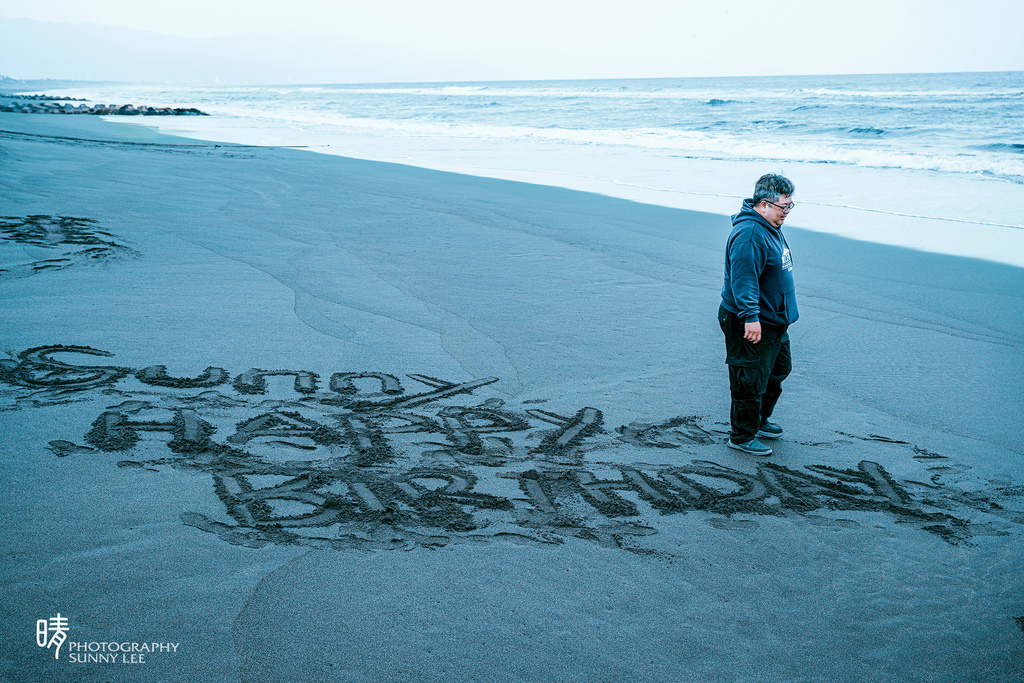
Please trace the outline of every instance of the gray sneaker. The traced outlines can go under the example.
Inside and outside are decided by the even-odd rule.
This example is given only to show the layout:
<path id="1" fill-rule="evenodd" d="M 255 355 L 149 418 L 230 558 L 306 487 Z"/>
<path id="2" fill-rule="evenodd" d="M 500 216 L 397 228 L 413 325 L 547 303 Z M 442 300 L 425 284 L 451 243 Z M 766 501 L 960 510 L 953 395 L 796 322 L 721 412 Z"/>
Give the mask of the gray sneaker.
<path id="1" fill-rule="evenodd" d="M 773 451 L 771 448 L 763 444 L 755 438 L 745 443 L 737 443 L 730 439 L 728 442 L 729 447 L 754 455 L 765 456 L 771 455 Z"/>
<path id="2" fill-rule="evenodd" d="M 756 436 L 773 439 L 778 438 L 783 434 L 783 428 L 779 425 L 766 420 L 761 423 Z"/>

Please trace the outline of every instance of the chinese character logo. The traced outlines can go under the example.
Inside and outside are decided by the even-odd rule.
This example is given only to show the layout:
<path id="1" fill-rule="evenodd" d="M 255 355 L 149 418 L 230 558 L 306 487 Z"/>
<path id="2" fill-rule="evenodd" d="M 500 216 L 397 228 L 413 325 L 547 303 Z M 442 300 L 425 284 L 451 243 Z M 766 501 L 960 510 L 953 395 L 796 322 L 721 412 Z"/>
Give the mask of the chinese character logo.
<path id="1" fill-rule="evenodd" d="M 37 621 L 37 646 L 49 648 L 56 645 L 55 655 L 55 659 L 59 659 L 59 652 L 61 645 L 65 642 L 69 626 L 68 619 L 57 613 L 56 616 L 50 618 L 49 620 L 43 619 Z"/>

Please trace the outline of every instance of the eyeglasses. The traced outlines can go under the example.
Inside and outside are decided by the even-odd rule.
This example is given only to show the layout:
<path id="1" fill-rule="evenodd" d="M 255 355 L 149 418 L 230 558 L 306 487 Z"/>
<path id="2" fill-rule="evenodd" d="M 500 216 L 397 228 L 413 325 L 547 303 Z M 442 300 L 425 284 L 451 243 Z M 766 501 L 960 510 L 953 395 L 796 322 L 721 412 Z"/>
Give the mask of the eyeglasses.
<path id="1" fill-rule="evenodd" d="M 788 205 L 781 205 L 767 200 L 763 200 L 768 203 L 778 208 L 787 214 L 795 207 L 795 203 L 791 203 Z"/>

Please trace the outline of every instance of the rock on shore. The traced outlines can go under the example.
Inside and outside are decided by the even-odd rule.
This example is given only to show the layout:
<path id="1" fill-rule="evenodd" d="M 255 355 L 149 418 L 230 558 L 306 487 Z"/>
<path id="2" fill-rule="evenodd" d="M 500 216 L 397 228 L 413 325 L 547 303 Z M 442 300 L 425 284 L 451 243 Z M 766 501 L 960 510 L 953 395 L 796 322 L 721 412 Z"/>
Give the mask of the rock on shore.
<path id="1" fill-rule="evenodd" d="M 203 116 L 207 114 L 195 108 L 180 108 L 141 106 L 137 107 L 131 104 L 119 105 L 114 104 L 108 105 L 98 104 L 90 106 L 85 104 L 74 105 L 69 102 L 69 98 L 64 98 L 34 95 L 30 96 L 8 95 L 0 95 L 0 111 L 18 113 L 79 114 L 104 115 L 180 116 L 191 115 L 199 115 Z"/>

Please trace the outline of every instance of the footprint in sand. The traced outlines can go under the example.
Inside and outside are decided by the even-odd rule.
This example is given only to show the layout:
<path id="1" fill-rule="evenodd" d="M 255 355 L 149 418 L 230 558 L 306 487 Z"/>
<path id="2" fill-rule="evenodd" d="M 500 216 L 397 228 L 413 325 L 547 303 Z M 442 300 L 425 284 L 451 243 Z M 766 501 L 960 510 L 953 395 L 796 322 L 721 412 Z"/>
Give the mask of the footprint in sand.
<path id="1" fill-rule="evenodd" d="M 845 519 L 836 519 L 812 515 L 804 515 L 809 523 L 816 526 L 838 528 L 860 528 L 860 524 L 853 520 Z"/>
<path id="2" fill-rule="evenodd" d="M 49 442 L 49 449 L 59 457 L 65 457 L 74 453 L 89 452 L 93 452 L 97 449 L 91 447 L 79 445 L 69 441 L 61 440 L 53 440 Z"/>

